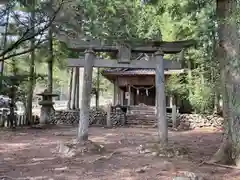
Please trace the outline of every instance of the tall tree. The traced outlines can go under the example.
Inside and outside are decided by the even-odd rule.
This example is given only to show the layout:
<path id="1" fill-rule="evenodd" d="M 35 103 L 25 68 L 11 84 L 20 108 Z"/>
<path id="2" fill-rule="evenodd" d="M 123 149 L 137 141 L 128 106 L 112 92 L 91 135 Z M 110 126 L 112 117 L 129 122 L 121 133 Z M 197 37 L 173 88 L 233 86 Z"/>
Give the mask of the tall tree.
<path id="1" fill-rule="evenodd" d="M 32 103 L 33 95 L 35 76 L 34 78 L 35 66 L 35 51 L 34 47 L 35 43 L 35 38 L 34 35 L 30 41 L 30 47 L 32 50 L 30 54 L 29 71 L 29 81 L 28 88 L 27 103 L 26 116 L 29 123 L 29 124 L 33 124 L 32 119 Z M 31 0 L 32 4 L 30 6 L 30 11 L 31 15 L 29 19 L 29 23 L 30 25 L 29 29 L 31 29 L 31 35 L 35 33 L 35 5 L 36 1 L 35 0 Z"/>
<path id="2" fill-rule="evenodd" d="M 218 32 L 219 36 L 218 57 L 220 60 L 220 64 L 222 76 L 223 92 L 223 98 L 224 118 L 226 123 L 225 130 L 225 137 L 221 146 L 218 152 L 214 155 L 213 161 L 216 161 L 224 163 L 233 163 L 240 167 L 240 108 L 240 76 L 239 71 L 240 67 L 239 60 L 240 55 L 239 44 L 239 33 L 237 17 L 239 9 L 239 1 L 235 0 L 216 0 L 217 4 L 216 9 L 218 20 Z"/>
<path id="3" fill-rule="evenodd" d="M 48 67 L 48 83 L 47 88 L 48 86 L 48 92 L 52 92 L 53 86 L 53 65 L 54 61 L 53 46 L 53 38 L 52 25 L 50 25 L 48 29 L 48 34 L 49 50 Z M 50 8 L 52 9 L 53 7 L 53 0 L 50 0 L 49 3 Z"/>

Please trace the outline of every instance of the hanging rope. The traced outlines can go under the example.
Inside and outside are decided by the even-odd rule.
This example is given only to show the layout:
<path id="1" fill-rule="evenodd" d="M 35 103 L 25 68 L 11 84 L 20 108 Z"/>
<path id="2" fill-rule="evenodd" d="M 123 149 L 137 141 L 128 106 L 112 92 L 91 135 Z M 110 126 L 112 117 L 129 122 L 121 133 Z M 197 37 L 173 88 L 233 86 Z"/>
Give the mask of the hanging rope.
<path id="1" fill-rule="evenodd" d="M 133 85 L 129 85 L 133 88 L 136 89 L 149 89 L 147 90 L 154 88 L 155 86 L 154 85 L 150 87 L 137 87 Z"/>
<path id="2" fill-rule="evenodd" d="M 130 87 L 136 89 L 137 91 L 137 95 L 139 95 L 139 90 L 141 89 L 145 89 L 146 95 L 149 96 L 149 90 L 155 87 L 154 85 L 150 87 L 137 87 L 133 85 L 130 85 Z"/>

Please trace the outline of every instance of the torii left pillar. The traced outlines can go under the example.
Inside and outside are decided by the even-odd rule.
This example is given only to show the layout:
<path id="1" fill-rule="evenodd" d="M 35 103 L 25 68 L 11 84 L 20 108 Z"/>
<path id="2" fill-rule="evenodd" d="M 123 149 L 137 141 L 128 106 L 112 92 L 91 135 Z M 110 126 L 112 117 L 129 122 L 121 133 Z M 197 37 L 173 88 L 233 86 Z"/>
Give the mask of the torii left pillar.
<path id="1" fill-rule="evenodd" d="M 168 123 L 166 117 L 166 105 L 165 86 L 164 67 L 164 63 L 163 58 L 164 54 L 162 50 L 160 49 L 155 53 L 156 69 L 155 81 L 156 91 L 156 113 L 158 128 L 159 140 L 162 145 L 166 145 L 168 142 Z"/>
<path id="2" fill-rule="evenodd" d="M 95 58 L 96 58 L 95 55 L 94 51 L 90 49 L 90 50 L 85 51 L 85 56 L 84 71 L 84 75 L 82 89 L 82 95 L 81 106 L 79 124 L 78 135 L 77 139 L 79 140 L 77 141 L 84 141 L 88 140 L 88 134 L 89 122 L 90 104 L 91 100 L 92 84 L 92 78 L 93 66 Z"/>

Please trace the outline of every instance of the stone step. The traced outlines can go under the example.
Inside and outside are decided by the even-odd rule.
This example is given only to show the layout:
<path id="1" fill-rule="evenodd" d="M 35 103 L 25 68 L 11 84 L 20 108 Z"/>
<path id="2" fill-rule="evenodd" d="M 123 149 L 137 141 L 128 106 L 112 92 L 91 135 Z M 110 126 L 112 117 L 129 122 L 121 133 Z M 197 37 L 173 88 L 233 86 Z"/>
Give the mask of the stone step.
<path id="1" fill-rule="evenodd" d="M 155 112 L 155 108 L 153 109 L 139 108 L 130 108 L 127 110 L 132 111 L 148 111 Z"/>
<path id="2" fill-rule="evenodd" d="M 136 125 L 151 126 L 155 126 L 157 121 L 156 115 L 156 111 L 154 106 L 148 106 L 143 105 L 139 106 L 130 106 L 129 110 L 128 108 L 126 124 L 131 125 Z M 171 113 L 167 113 L 167 119 L 169 123 L 170 125 L 171 123 Z"/>
<path id="3" fill-rule="evenodd" d="M 135 113 L 131 114 L 127 114 L 127 117 L 137 117 L 135 118 L 140 117 L 148 118 L 155 117 L 156 119 L 156 114 L 144 114 L 138 113 Z M 172 116 L 169 112 L 168 114 L 167 112 L 166 117 L 172 117 Z"/>
<path id="4" fill-rule="evenodd" d="M 136 115 L 130 114 L 132 115 L 127 115 L 127 118 L 130 119 L 156 119 L 156 116 L 154 115 Z"/>
<path id="5" fill-rule="evenodd" d="M 154 112 L 146 112 L 138 111 L 134 111 L 132 112 L 128 112 L 129 115 L 156 115 L 156 113 Z"/>

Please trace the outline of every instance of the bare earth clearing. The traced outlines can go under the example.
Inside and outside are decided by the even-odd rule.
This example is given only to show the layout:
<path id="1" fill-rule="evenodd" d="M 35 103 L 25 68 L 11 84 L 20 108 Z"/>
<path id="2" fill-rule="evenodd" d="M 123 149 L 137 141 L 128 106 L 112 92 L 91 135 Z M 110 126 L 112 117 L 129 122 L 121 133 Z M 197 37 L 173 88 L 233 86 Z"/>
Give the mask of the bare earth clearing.
<path id="1" fill-rule="evenodd" d="M 169 158 L 157 157 L 150 154 L 141 154 L 137 152 L 138 147 L 154 140 L 157 136 L 157 129 L 137 128 L 127 128 L 107 129 L 94 127 L 90 128 L 90 139 L 95 142 L 104 146 L 107 151 L 103 154 L 86 154 L 70 158 L 59 157 L 54 151 L 61 140 L 66 142 L 74 138 L 76 134 L 76 128 L 68 127 L 57 128 L 45 130 L 37 129 L 22 129 L 14 132 L 10 131 L 0 131 L 0 179 L 43 180 L 123 180 L 166 180 L 171 179 L 182 171 L 186 171 L 193 172 L 208 180 L 219 180 L 224 179 L 233 180 L 240 179 L 240 170 L 220 167 L 211 165 L 201 164 L 201 160 L 208 160 L 217 149 L 221 141 L 221 132 L 213 129 L 200 129 L 191 131 L 179 132 L 169 132 L 170 141 L 180 142 L 183 146 L 188 148 L 188 157 L 179 157 Z M 144 172 L 138 171 L 137 169 L 144 167 Z M 113 154 L 112 152 L 118 152 Z"/>

